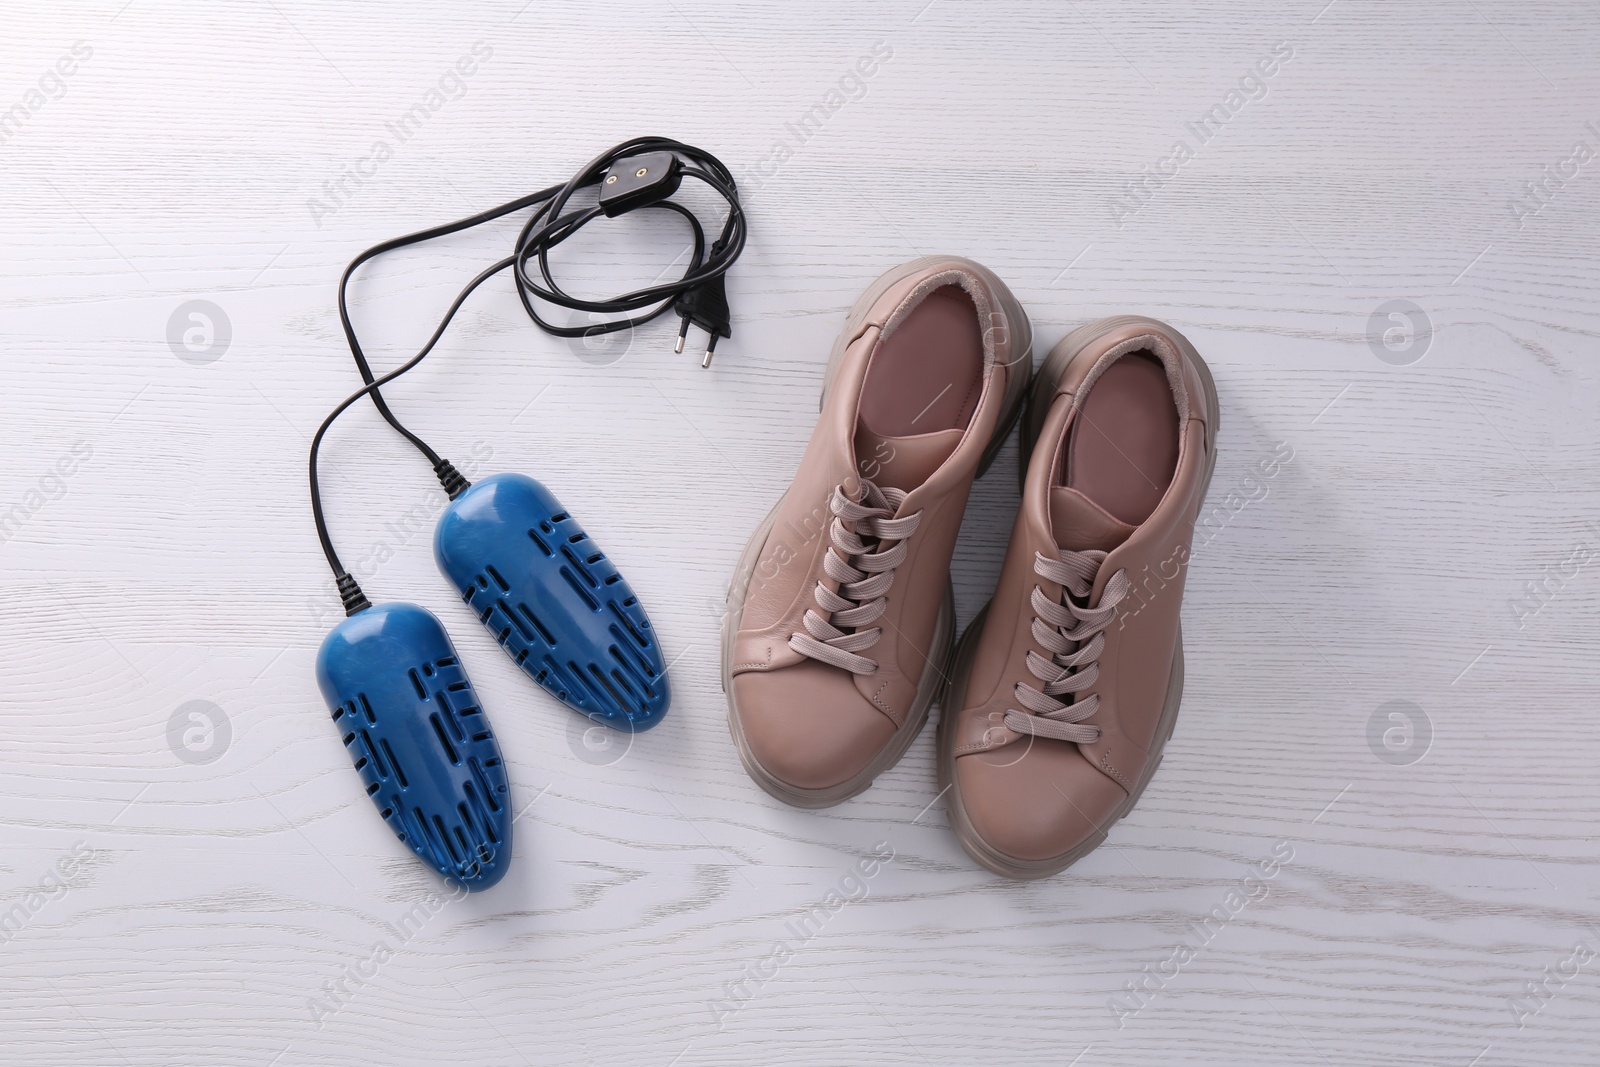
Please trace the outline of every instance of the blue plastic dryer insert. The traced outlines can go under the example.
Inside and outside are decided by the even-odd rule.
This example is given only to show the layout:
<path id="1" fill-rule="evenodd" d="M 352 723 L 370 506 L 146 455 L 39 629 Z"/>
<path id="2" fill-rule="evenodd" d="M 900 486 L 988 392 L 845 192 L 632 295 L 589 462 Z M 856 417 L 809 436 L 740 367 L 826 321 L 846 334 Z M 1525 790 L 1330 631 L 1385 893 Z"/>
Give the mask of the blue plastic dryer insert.
<path id="1" fill-rule="evenodd" d="M 496 884 L 509 869 L 512 846 L 509 784 L 497 742 L 454 648 L 436 616 L 413 604 L 389 603 L 367 608 L 341 622 L 324 639 L 315 664 L 319 686 L 367 792 L 396 836 L 439 873 L 476 891 Z"/>
<path id="2" fill-rule="evenodd" d="M 434 546 L 438 566 L 510 657 L 535 681 L 575 711 L 619 729 L 641 731 L 656 725 L 669 709 L 670 691 L 661 649 L 644 609 L 622 575 L 544 485 L 525 475 L 504 472 L 477 481 L 450 504 L 437 523 Z"/>

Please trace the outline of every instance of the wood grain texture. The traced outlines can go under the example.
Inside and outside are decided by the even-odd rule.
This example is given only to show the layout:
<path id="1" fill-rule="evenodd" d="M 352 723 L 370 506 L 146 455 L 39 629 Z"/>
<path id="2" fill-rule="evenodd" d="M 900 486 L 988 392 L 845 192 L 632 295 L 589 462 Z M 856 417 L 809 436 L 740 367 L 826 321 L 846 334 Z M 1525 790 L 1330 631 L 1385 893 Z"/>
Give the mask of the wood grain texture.
<path id="1" fill-rule="evenodd" d="M 84 5 L 8 4 L 0 107 L 30 110 L 0 146 L 0 334 L 5 340 L 0 507 L 28 512 L 0 545 L 0 913 L 24 914 L 0 945 L 0 1062 L 31 1065 L 592 1064 L 1593 1064 L 1600 1031 L 1600 959 L 1567 965 L 1577 944 L 1600 951 L 1598 565 L 1567 566 L 1575 548 L 1600 545 L 1598 160 L 1549 188 L 1536 216 L 1510 207 L 1582 142 L 1600 152 L 1600 12 L 1562 2 L 1028 3 L 570 3 L 323 5 L 297 0 L 109 1 Z M 1176 733 L 1147 796 L 1101 848 L 1064 876 L 1019 886 L 977 870 L 952 839 L 934 783 L 932 730 L 862 798 L 820 813 L 785 809 L 746 779 L 727 736 L 716 649 L 722 591 L 745 540 L 786 484 L 812 425 L 826 350 L 857 292 L 892 263 L 937 250 L 977 257 L 1009 281 L 1034 319 L 1039 353 L 1078 323 L 1117 311 L 1156 314 L 1188 334 L 1216 372 L 1223 408 L 1211 538 L 1196 552 L 1184 607 L 1188 688 Z M 312 656 L 336 609 L 305 504 L 304 450 L 319 419 L 355 382 L 331 300 L 339 269 L 361 247 L 555 183 L 608 144 L 646 132 L 704 145 L 733 166 L 746 190 L 751 243 L 728 282 L 735 329 L 710 372 L 671 352 L 672 323 L 641 329 L 617 361 L 597 366 L 529 325 L 507 282 L 487 285 L 392 402 L 446 455 L 545 480 L 629 576 L 672 658 L 672 716 L 621 753 L 591 753 L 576 718 L 531 687 L 460 608 L 432 566 L 429 472 L 363 407 L 329 436 L 329 518 L 376 598 L 419 600 L 444 617 L 494 718 L 520 810 L 514 870 L 494 891 L 434 908 L 434 884 L 364 799 L 313 683 Z M 510 246 L 511 223 L 377 263 L 356 286 L 356 317 L 378 361 L 391 366 L 424 336 L 459 284 Z M 563 261 L 579 292 L 650 280 L 684 247 L 681 229 L 639 215 L 584 234 Z M 973 494 L 953 575 L 963 625 L 990 595 L 1016 503 L 1014 441 Z M 1160 965 L 1281 841 L 1294 859 L 1138 1012 L 1119 1019 L 1107 1004 Z M 327 212 L 316 201 L 480 41 L 491 54 L 427 122 Z M 1373 353 L 1368 317 L 1394 298 L 1419 304 L 1436 330 L 1424 358 L 1395 367 Z M 167 320 L 193 298 L 222 306 L 233 328 L 225 354 L 201 367 L 175 357 Z M 1419 762 L 1387 764 L 1368 746 L 1369 719 L 1391 700 L 1421 708 L 1433 737 Z M 771 974 L 773 948 L 881 841 L 895 857 Z M 183 763 L 168 744 L 168 719 L 193 699 L 220 707 L 231 737 L 214 763 Z M 786 132 L 881 41 L 893 54 L 803 145 Z M 1203 144 L 1186 131 L 1282 42 L 1293 55 Z M 1194 153 L 1138 212 L 1119 218 L 1125 187 L 1187 136 Z M 46 77 L 78 41 L 93 53 L 58 84 Z M 1263 483 L 1251 471 L 1284 446 L 1294 457 Z M 1530 580 L 1547 583 L 1538 613 L 1516 610 Z"/>

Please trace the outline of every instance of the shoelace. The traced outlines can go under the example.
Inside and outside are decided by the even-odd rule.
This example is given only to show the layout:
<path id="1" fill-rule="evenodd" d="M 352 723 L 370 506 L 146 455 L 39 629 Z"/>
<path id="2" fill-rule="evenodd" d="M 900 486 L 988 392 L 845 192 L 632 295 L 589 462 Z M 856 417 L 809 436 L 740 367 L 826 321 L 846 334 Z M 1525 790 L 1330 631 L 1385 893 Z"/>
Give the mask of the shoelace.
<path id="1" fill-rule="evenodd" d="M 863 495 L 859 504 L 845 494 L 842 486 L 836 487 L 829 506 L 835 517 L 830 528 L 831 542 L 822 567 L 825 574 L 839 584 L 837 594 L 819 580 L 814 590 L 815 600 L 828 617 L 808 608 L 802 621 L 807 632 L 791 634 L 789 646 L 803 655 L 856 674 L 869 675 L 877 671 L 877 662 L 858 654 L 876 644 L 882 628 L 860 629 L 878 619 L 888 607 L 887 592 L 894 580 L 894 572 L 907 555 L 908 541 L 917 528 L 922 512 L 896 519 L 892 517 L 909 494 L 895 487 L 882 488 L 863 478 Z M 854 530 L 846 529 L 845 522 L 854 523 Z"/>
<path id="2" fill-rule="evenodd" d="M 1088 598 L 1106 552 L 1098 550 L 1078 552 L 1063 549 L 1057 561 L 1036 552 L 1035 573 L 1063 587 L 1066 594 L 1060 603 L 1050 601 L 1036 584 L 1030 600 L 1036 615 L 1031 626 L 1035 642 L 1052 654 L 1048 659 L 1030 648 L 1026 658 L 1030 672 L 1045 685 L 1040 689 L 1018 682 L 1014 697 L 1029 713 L 1009 708 L 1003 719 L 1005 726 L 1016 732 L 1083 744 L 1094 743 L 1100 735 L 1099 727 L 1080 724 L 1097 710 L 1100 696 L 1093 693 L 1076 698 L 1098 680 L 1098 659 L 1105 645 L 1104 629 L 1110 624 L 1131 583 L 1122 569 L 1110 578 L 1096 608 L 1081 607 L 1073 601 Z M 1071 704 L 1055 698 L 1069 694 L 1075 695 Z"/>

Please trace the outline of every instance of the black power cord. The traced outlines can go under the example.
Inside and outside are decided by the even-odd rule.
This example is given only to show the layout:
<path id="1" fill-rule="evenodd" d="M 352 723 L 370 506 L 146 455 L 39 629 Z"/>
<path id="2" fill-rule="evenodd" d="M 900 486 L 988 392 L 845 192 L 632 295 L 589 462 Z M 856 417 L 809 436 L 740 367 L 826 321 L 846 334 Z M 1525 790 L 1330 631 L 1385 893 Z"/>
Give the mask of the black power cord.
<path id="1" fill-rule="evenodd" d="M 382 417 L 427 459 L 451 500 L 471 485 L 458 471 L 398 419 L 379 390 L 420 363 L 431 352 L 468 296 L 491 277 L 511 266 L 518 295 L 532 320 L 546 332 L 563 337 L 591 336 L 637 327 L 672 309 L 683 319 L 675 350 L 681 352 L 691 323 L 709 334 L 702 367 L 708 367 L 719 338 L 732 336 L 724 277 L 745 246 L 746 226 L 734 178 L 726 166 L 710 153 L 668 138 L 642 137 L 623 142 L 595 158 L 569 180 L 461 220 L 382 242 L 353 258 L 340 279 L 337 298 L 341 324 L 365 386 L 337 405 L 318 428 L 310 446 L 309 475 L 312 510 L 320 544 L 334 575 L 346 613 L 352 616 L 370 605 L 353 577 L 345 571 L 331 542 L 323 511 L 318 469 L 319 449 L 334 420 L 363 397 L 369 395 Z M 421 351 L 399 367 L 379 377 L 373 373 L 353 327 L 347 305 L 347 288 L 356 269 L 382 254 L 472 228 L 520 210 L 538 206 L 519 234 L 512 253 L 481 272 L 460 291 Z M 681 278 L 602 300 L 584 300 L 563 291 L 550 272 L 549 252 L 598 216 L 614 217 L 643 207 L 671 210 L 688 220 L 694 239 L 693 257 Z M 716 240 L 707 248 L 705 231 L 694 212 L 670 199 L 686 176 L 694 178 L 714 189 L 727 203 L 727 214 Z M 541 318 L 535 300 L 577 310 L 619 317 L 584 326 L 559 326 Z M 567 209 L 573 195 L 592 186 L 599 187 L 595 204 Z"/>

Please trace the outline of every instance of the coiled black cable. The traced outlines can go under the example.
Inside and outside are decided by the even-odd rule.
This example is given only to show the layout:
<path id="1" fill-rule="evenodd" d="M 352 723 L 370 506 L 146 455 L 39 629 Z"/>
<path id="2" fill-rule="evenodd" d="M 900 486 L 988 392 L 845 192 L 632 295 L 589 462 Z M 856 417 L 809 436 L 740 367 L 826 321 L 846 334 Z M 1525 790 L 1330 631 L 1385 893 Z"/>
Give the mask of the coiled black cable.
<path id="1" fill-rule="evenodd" d="M 379 389 L 414 368 L 433 350 L 466 298 L 485 281 L 511 266 L 518 294 L 531 319 L 546 332 L 563 337 L 591 336 L 637 327 L 675 307 L 683 317 L 685 332 L 691 319 L 711 332 L 707 362 L 717 336 L 729 334 L 723 277 L 744 249 L 746 226 L 734 178 L 726 166 L 710 153 L 668 138 L 640 137 L 622 143 L 601 154 L 568 180 L 467 218 L 382 242 L 366 250 L 350 262 L 340 279 L 337 301 L 341 323 L 364 386 L 339 403 L 320 425 L 310 445 L 309 476 L 312 511 L 321 548 L 334 574 L 347 615 L 370 606 L 353 577 L 346 572 L 332 544 L 324 516 L 318 470 L 319 451 L 325 435 L 336 419 L 364 396 L 369 396 L 382 417 L 426 458 L 452 500 L 471 483 L 396 416 Z M 607 213 L 597 204 L 566 210 L 575 193 L 600 184 L 619 161 L 650 152 L 671 152 L 678 160 L 678 173 L 710 185 L 727 203 L 727 214 L 716 240 L 707 248 L 705 231 L 694 211 L 665 198 L 638 206 L 672 210 L 688 220 L 694 239 L 693 255 L 682 277 L 606 299 L 588 301 L 565 292 L 552 276 L 548 253 L 591 221 Z M 376 377 L 358 339 L 348 311 L 347 290 L 354 271 L 381 254 L 472 228 L 529 207 L 537 207 L 518 235 L 512 254 L 482 271 L 460 291 L 421 350 L 397 369 Z M 580 326 L 558 326 L 540 316 L 535 300 L 586 312 L 619 316 L 613 319 Z"/>

